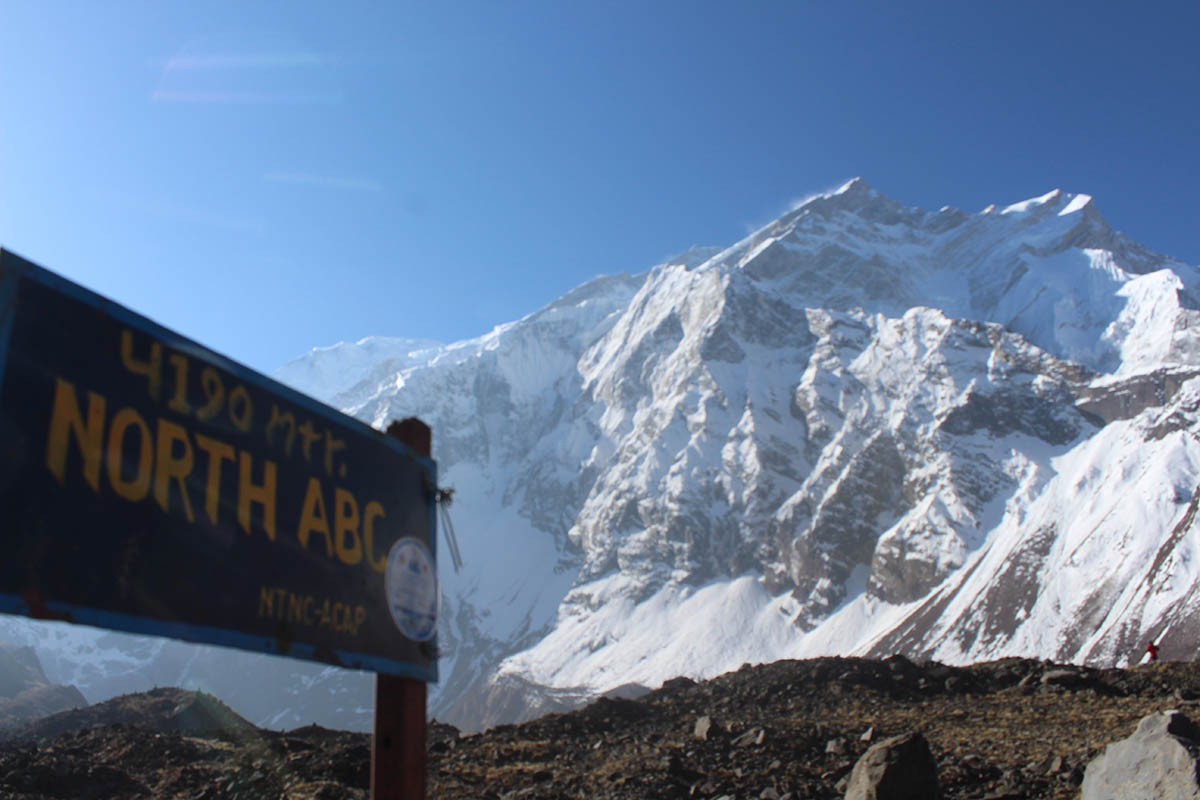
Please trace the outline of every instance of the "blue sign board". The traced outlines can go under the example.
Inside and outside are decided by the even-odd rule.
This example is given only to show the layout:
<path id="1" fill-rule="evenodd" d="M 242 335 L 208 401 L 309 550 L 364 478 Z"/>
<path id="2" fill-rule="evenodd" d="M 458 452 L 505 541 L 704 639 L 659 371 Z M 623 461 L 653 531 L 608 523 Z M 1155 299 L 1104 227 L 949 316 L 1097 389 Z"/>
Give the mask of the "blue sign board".
<path id="1" fill-rule="evenodd" d="M 437 680 L 436 465 L 399 442 L 7 251 L 0 250 L 0 586 L 0 611 L 279 654 L 428 681 Z"/>

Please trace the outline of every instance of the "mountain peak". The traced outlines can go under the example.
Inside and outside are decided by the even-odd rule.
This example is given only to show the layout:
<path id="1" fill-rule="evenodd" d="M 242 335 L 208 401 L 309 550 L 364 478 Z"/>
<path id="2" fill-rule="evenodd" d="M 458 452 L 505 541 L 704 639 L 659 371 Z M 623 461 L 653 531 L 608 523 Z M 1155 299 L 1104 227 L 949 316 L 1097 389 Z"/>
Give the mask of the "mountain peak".
<path id="1" fill-rule="evenodd" d="M 1009 214 L 1026 212 L 1048 206 L 1053 207 L 1063 198 L 1064 194 L 1061 190 L 1056 188 L 1046 194 L 1015 203 L 1011 204 L 999 212 L 1005 215 Z"/>
<path id="2" fill-rule="evenodd" d="M 850 195 L 868 193 L 874 193 L 873 188 L 860 176 L 856 176 L 848 181 L 832 192 L 828 193 L 827 196 Z"/>
<path id="3" fill-rule="evenodd" d="M 1057 216 L 1065 216 L 1079 212 L 1089 217 L 1099 217 L 1099 213 L 1095 206 L 1091 195 L 1079 193 L 1069 193 L 1057 188 L 1045 194 L 1008 205 L 998 212 L 1003 215 L 1033 212 L 1056 212 Z M 994 211 L 995 205 L 990 207 Z"/>
<path id="4" fill-rule="evenodd" d="M 867 207 L 881 202 L 890 206 L 895 204 L 868 184 L 862 177 L 854 177 L 833 191 L 824 193 L 813 198 L 805 204 L 817 203 L 845 210 L 859 211 Z"/>
<path id="5" fill-rule="evenodd" d="M 1066 206 L 1059 212 L 1059 216 L 1063 216 L 1080 211 L 1088 210 L 1094 212 L 1096 211 L 1092 196 L 1087 194 L 1075 194 L 1073 195 L 1067 195 L 1070 199 Z"/>
<path id="6" fill-rule="evenodd" d="M 776 222 L 786 224 L 812 212 L 825 217 L 841 212 L 847 212 L 866 220 L 890 224 L 898 223 L 909 210 L 876 190 L 861 177 L 854 177 L 834 190 L 810 196 L 800 203 L 789 213 Z"/>

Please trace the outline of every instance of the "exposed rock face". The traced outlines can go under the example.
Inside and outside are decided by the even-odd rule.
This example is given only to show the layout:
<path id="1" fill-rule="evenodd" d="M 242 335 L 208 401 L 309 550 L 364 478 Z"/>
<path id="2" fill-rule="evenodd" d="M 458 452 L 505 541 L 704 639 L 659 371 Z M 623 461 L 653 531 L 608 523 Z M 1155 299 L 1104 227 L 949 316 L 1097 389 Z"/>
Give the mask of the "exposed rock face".
<path id="1" fill-rule="evenodd" d="M 1163 368 L 1121 380 L 1106 382 L 1101 385 L 1085 387 L 1081 390 L 1077 404 L 1080 409 L 1098 417 L 1106 423 L 1118 420 L 1132 419 L 1147 409 L 1164 407 L 1171 403 L 1187 381 L 1200 375 L 1200 370 L 1188 367 L 1171 369 Z"/>
<path id="2" fill-rule="evenodd" d="M 1104 752 L 1087 766 L 1082 786 L 1082 800 L 1112 800 L 1120 798 L 1137 798 L 1141 800 L 1193 800 L 1200 797 L 1200 728 L 1179 711 L 1169 711 L 1143 718 L 1133 735 L 1126 739 L 1109 745 Z"/>
<path id="3" fill-rule="evenodd" d="M 845 795 L 846 800 L 939 800 L 942 796 L 937 774 L 937 764 L 924 737 L 918 731 L 889 738 L 870 747 L 855 764 Z"/>

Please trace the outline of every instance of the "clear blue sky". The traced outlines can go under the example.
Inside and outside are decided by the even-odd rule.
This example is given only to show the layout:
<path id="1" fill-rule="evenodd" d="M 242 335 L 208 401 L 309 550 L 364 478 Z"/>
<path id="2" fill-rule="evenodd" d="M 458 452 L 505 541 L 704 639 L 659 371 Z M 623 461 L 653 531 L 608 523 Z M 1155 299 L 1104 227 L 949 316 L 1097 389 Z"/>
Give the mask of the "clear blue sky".
<path id="1" fill-rule="evenodd" d="M 0 243 L 257 369 L 268 371 L 314 347 L 373 334 L 459 340 L 528 313 L 596 274 L 640 271 L 692 244 L 730 244 L 801 197 L 859 175 L 899 202 L 935 209 L 947 203 L 972 211 L 1060 189 L 1093 194 L 1111 224 L 1154 248 L 1200 264 L 1200 2 L 1162 3 L 562 2 L 33 2 L 0 0 Z"/>

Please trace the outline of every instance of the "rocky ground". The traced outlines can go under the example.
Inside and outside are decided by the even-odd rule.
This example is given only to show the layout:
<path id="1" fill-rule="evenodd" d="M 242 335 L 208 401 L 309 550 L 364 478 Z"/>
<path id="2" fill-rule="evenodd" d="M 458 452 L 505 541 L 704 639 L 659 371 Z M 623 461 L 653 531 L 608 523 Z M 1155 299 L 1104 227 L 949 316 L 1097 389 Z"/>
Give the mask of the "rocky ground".
<path id="1" fill-rule="evenodd" d="M 958 669 L 896 657 L 882 661 L 826 658 L 749 667 L 700 683 L 680 678 L 636 700 L 604 699 L 584 709 L 468 736 L 436 722 L 429 727 L 429 796 L 437 798 L 804 798 L 840 798 L 853 763 L 874 741 L 908 731 L 923 731 L 937 760 L 942 789 L 947 798 L 1077 798 L 1084 767 L 1107 743 L 1128 736 L 1143 715 L 1178 707 L 1200 718 L 1200 664 L 1162 663 L 1125 670 L 1094 670 L 1012 658 Z M 366 798 L 371 744 L 365 735 L 308 727 L 282 733 L 254 728 L 210 697 L 175 689 L 161 689 L 55 715 L 10 731 L 0 746 L 0 797 L 27 800 L 50 798 L 291 798 Z"/>

